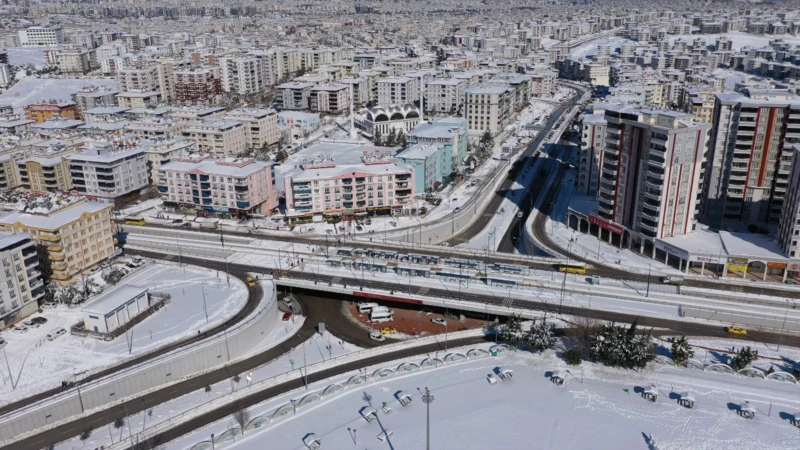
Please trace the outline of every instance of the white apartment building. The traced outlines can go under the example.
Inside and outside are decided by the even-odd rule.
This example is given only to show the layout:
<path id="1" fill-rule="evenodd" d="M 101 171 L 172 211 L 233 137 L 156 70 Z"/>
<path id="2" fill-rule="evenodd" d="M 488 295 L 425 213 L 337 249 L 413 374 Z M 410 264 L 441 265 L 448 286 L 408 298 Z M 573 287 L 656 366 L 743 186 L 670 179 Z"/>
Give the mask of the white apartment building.
<path id="1" fill-rule="evenodd" d="M 213 158 L 220 159 L 242 155 L 247 152 L 247 131 L 245 125 L 239 121 L 211 119 L 190 124 L 187 128 L 183 130 L 182 136 L 196 141 L 198 151 L 211 155 Z"/>
<path id="2" fill-rule="evenodd" d="M 157 64 L 151 64 L 137 67 L 128 67 L 118 70 L 116 78 L 120 91 L 125 92 L 129 91 L 138 92 L 159 91 L 161 86 L 159 79 L 159 72 Z"/>
<path id="3" fill-rule="evenodd" d="M 292 82 L 278 85 L 274 103 L 282 110 L 307 110 L 310 106 L 310 102 L 311 92 L 315 85 L 313 83 L 299 82 Z"/>
<path id="4" fill-rule="evenodd" d="M 11 75 L 9 69 L 9 65 L 4 63 L 0 63 L 0 88 L 5 88 L 11 85 L 11 80 L 12 82 Z"/>
<path id="5" fill-rule="evenodd" d="M 389 77 L 377 79 L 377 90 L 378 94 L 377 99 L 378 105 L 382 106 L 399 105 L 404 105 L 408 103 L 413 103 L 419 100 L 419 84 L 417 79 L 405 77 Z"/>
<path id="6" fill-rule="evenodd" d="M 513 95 L 508 87 L 504 86 L 494 85 L 490 86 L 478 86 L 467 88 L 465 98 L 465 107 L 464 116 L 467 120 L 468 130 L 476 132 L 483 132 L 488 131 L 495 135 L 503 130 L 511 119 L 513 99 Z"/>
<path id="7" fill-rule="evenodd" d="M 270 214 L 278 205 L 278 197 L 275 183 L 274 164 L 266 162 L 256 161 L 252 159 L 227 159 L 223 160 L 199 159 L 178 159 L 162 166 L 159 170 L 158 189 L 165 198 L 165 207 L 184 207 L 194 208 L 198 211 L 228 214 L 238 217 L 245 217 L 251 214 Z"/>
<path id="8" fill-rule="evenodd" d="M 316 113 L 310 113 L 299 111 L 282 111 L 278 113 L 278 122 L 280 126 L 288 128 L 292 138 L 297 139 L 310 135 L 320 127 L 320 115 Z"/>
<path id="9" fill-rule="evenodd" d="M 264 63 L 262 59 L 254 55 L 246 55 L 227 55 L 219 58 L 219 63 L 222 88 L 225 92 L 233 92 L 243 95 L 247 95 L 260 92 L 265 85 Z"/>
<path id="10" fill-rule="evenodd" d="M 38 300 L 44 296 L 43 282 L 35 243 L 29 233 L 15 233 L 1 232 L 0 237 L 0 260 L 3 264 L 0 268 L 0 331 L 6 328 L 11 324 L 39 310 Z"/>
<path id="11" fill-rule="evenodd" d="M 606 144 L 599 161 L 600 175 L 597 192 L 599 221 L 602 228 L 611 223 L 627 228 L 628 245 L 638 240 L 640 251 L 646 240 L 652 244 L 654 239 L 686 234 L 694 230 L 697 222 L 697 199 L 701 191 L 704 156 L 707 147 L 710 124 L 694 122 L 690 114 L 668 111 L 644 109 L 638 110 L 628 107 L 609 106 L 605 111 L 606 131 Z M 625 243 L 626 237 L 624 232 L 620 237 Z"/>
<path id="12" fill-rule="evenodd" d="M 182 135 L 183 130 L 188 126 L 188 123 L 168 118 L 156 117 L 145 118 L 128 123 L 125 128 L 128 133 L 136 137 L 143 138 L 171 138 Z"/>
<path id="13" fill-rule="evenodd" d="M 19 37 L 20 45 L 25 47 L 38 46 L 53 46 L 63 44 L 65 41 L 62 27 L 38 26 L 33 26 L 18 31 Z"/>
<path id="14" fill-rule="evenodd" d="M 111 145 L 106 145 L 93 148 L 67 156 L 74 189 L 87 196 L 121 205 L 139 197 L 140 191 L 146 187 L 149 181 L 145 149 L 138 147 L 131 148 Z"/>
<path id="15" fill-rule="evenodd" d="M 600 166 L 599 162 L 602 158 L 605 147 L 606 137 L 606 121 L 602 110 L 595 108 L 597 113 L 584 116 L 582 122 L 582 131 L 578 169 L 578 175 L 576 181 L 577 191 L 583 195 L 597 195 L 598 183 L 600 175 Z"/>
<path id="16" fill-rule="evenodd" d="M 465 99 L 465 94 L 468 84 L 466 80 L 454 78 L 443 78 L 431 80 L 425 83 L 424 98 L 425 102 L 424 109 L 433 113 L 442 115 L 446 114 L 453 115 L 457 115 L 463 107 Z"/>
<path id="17" fill-rule="evenodd" d="M 85 74 L 91 71 L 94 65 L 95 56 L 93 50 L 66 50 L 56 54 L 56 64 L 62 74 Z"/>
<path id="18" fill-rule="evenodd" d="M 598 63 L 589 63 L 584 66 L 584 81 L 587 81 L 596 86 L 610 86 L 610 66 Z"/>
<path id="19" fill-rule="evenodd" d="M 720 227 L 727 221 L 749 224 L 777 224 L 785 205 L 784 201 L 792 159 L 789 146 L 800 142 L 800 97 L 785 90 L 759 90 L 752 89 L 741 93 L 717 93 L 715 97 L 714 118 L 706 181 L 703 214 L 704 222 L 714 227 Z"/>
<path id="20" fill-rule="evenodd" d="M 797 263 L 800 263 L 800 145 L 795 145 L 789 152 L 792 157 L 791 167 L 787 190 L 785 198 L 785 205 L 782 211 L 779 223 L 778 240 L 779 244 L 785 255 L 791 259 L 795 259 Z"/>
<path id="21" fill-rule="evenodd" d="M 237 109 L 226 113 L 223 117 L 225 120 L 242 122 L 245 127 L 246 145 L 249 150 L 256 150 L 272 146 L 278 143 L 281 137 L 278 123 L 277 112 L 272 109 L 263 109 L 250 108 L 246 109 Z"/>

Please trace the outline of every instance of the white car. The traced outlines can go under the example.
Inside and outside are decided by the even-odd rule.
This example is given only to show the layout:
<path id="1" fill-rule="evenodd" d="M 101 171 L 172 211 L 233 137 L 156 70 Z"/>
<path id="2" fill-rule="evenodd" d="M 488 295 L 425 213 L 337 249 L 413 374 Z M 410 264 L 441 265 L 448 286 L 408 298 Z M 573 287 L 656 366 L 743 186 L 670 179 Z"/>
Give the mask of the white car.
<path id="1" fill-rule="evenodd" d="M 431 321 L 432 323 L 440 325 L 445 326 L 447 325 L 447 321 L 445 319 L 439 318 L 432 318 Z"/>
<path id="2" fill-rule="evenodd" d="M 385 337 L 381 332 L 376 330 L 377 331 L 371 331 L 369 335 L 370 339 L 377 341 L 384 341 Z"/>
<path id="3" fill-rule="evenodd" d="M 16 324 L 12 329 L 13 331 L 22 332 L 27 332 L 29 328 L 22 324 Z"/>
<path id="4" fill-rule="evenodd" d="M 29 328 L 38 328 L 40 324 L 34 322 L 30 320 L 23 322 L 23 325 Z"/>

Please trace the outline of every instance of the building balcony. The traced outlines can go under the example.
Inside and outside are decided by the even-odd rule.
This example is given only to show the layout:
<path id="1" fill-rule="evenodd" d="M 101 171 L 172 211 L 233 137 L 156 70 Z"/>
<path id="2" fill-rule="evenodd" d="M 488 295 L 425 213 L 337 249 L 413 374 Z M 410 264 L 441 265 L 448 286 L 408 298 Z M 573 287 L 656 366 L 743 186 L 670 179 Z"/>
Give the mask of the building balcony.
<path id="1" fill-rule="evenodd" d="M 52 264 L 51 265 L 51 269 L 55 271 L 63 271 L 67 270 L 67 264 L 63 262 L 56 262 Z"/>
<path id="2" fill-rule="evenodd" d="M 651 190 L 660 192 L 663 188 L 663 183 L 660 182 L 656 183 L 653 182 L 648 179 L 647 181 L 646 179 L 645 185 Z"/>
<path id="3" fill-rule="evenodd" d="M 660 204 L 661 198 L 662 200 L 663 194 L 659 191 L 657 191 L 645 190 L 644 195 L 647 198 L 658 201 Z"/>
<path id="4" fill-rule="evenodd" d="M 26 267 L 30 267 L 36 265 L 38 262 L 38 257 L 35 255 L 29 257 L 24 259 L 24 263 Z"/>
<path id="5" fill-rule="evenodd" d="M 236 204 L 237 208 L 244 209 L 249 208 L 250 206 L 250 202 L 248 201 L 237 201 Z"/>
<path id="6" fill-rule="evenodd" d="M 603 173 L 612 177 L 616 177 L 618 172 L 614 169 L 610 169 L 605 166 L 603 166 L 602 171 Z"/>
<path id="7" fill-rule="evenodd" d="M 63 273 L 53 273 L 50 277 L 51 279 L 59 281 L 65 281 L 70 279 L 71 278 L 69 274 Z"/>
<path id="8" fill-rule="evenodd" d="M 202 204 L 205 205 L 209 205 L 213 204 L 213 199 L 211 198 L 203 198 L 202 200 Z"/>
<path id="9" fill-rule="evenodd" d="M 61 239 L 60 235 L 56 234 L 48 233 L 39 233 L 38 235 L 37 233 L 37 238 L 44 241 L 53 242 L 59 242 Z"/>
<path id="10" fill-rule="evenodd" d="M 48 258 L 53 261 L 62 261 L 66 258 L 63 252 L 49 252 L 48 254 Z"/>
<path id="11" fill-rule="evenodd" d="M 158 191 L 161 193 L 168 193 L 168 187 L 166 186 L 158 186 Z"/>
<path id="12" fill-rule="evenodd" d="M 613 214 L 613 210 L 602 206 L 598 205 L 598 210 L 601 212 L 606 214 L 610 216 L 611 215 Z"/>
<path id="13" fill-rule="evenodd" d="M 658 231 L 657 227 L 649 225 L 643 222 L 640 222 L 639 225 L 640 228 L 651 232 L 653 233 L 657 233 Z"/>
<path id="14" fill-rule="evenodd" d="M 211 197 L 211 191 L 209 190 L 204 190 L 202 191 L 201 192 L 201 197 L 206 198 Z"/>
<path id="15" fill-rule="evenodd" d="M 642 210 L 641 216 L 647 219 L 657 223 L 658 221 L 658 217 L 652 213 L 647 211 L 648 210 Z"/>
<path id="16" fill-rule="evenodd" d="M 294 191 L 294 195 L 309 195 L 312 193 L 311 189 L 302 189 L 300 190 L 296 190 Z"/>
<path id="17" fill-rule="evenodd" d="M 203 182 L 205 183 L 200 183 L 200 187 L 201 189 L 206 190 L 210 189 L 210 183 L 209 183 Z"/>

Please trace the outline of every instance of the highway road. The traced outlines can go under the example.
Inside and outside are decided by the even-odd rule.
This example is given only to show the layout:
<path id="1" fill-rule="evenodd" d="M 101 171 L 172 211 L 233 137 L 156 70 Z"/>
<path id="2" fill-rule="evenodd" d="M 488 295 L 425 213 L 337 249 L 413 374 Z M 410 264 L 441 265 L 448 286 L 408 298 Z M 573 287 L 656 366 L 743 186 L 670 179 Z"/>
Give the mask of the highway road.
<path id="1" fill-rule="evenodd" d="M 325 322 L 326 329 L 339 339 L 363 347 L 385 345 L 387 341 L 381 343 L 369 339 L 367 333 L 352 323 L 341 314 L 341 301 L 329 299 L 296 295 L 306 315 L 306 319 L 299 331 L 278 346 L 224 368 L 217 369 L 153 392 L 139 398 L 126 402 L 112 410 L 103 410 L 84 418 L 39 434 L 24 441 L 0 449 L 40 449 L 76 436 L 85 430 L 96 428 L 178 397 L 251 370 L 277 358 L 308 339 L 316 332 L 316 326 L 321 322 Z M 182 262 L 215 270 L 225 271 L 225 263 L 184 257 Z M 244 265 L 229 264 L 228 268 L 232 276 L 243 279 L 252 268 Z M 263 292 L 259 285 L 250 289 L 250 297 L 256 299 L 251 311 L 262 297 Z M 175 259 L 171 256 L 146 252 L 134 252 L 141 256 L 164 259 Z M 121 364 L 104 370 L 104 374 L 112 373 L 120 369 Z M 155 356 L 152 353 L 136 359 L 140 363 Z M 48 396 L 38 396 L 38 401 Z M 125 367 L 132 365 L 125 362 Z M 208 336 L 198 336 L 202 339 Z"/>
<path id="2" fill-rule="evenodd" d="M 167 344 L 160 348 L 131 358 L 119 364 L 114 365 L 88 375 L 78 381 L 78 384 L 83 385 L 117 372 L 123 369 L 134 366 L 148 360 L 182 347 L 187 346 L 219 333 L 244 319 L 253 312 L 263 295 L 263 291 L 260 286 L 248 287 L 248 300 L 244 307 L 233 316 L 224 322 L 210 329 L 202 335 L 196 335 Z M 17 401 L 3 405 L 0 409 L 0 417 L 23 406 L 29 405 L 62 392 L 64 388 L 56 387 Z M 229 274 L 243 281 L 246 276 L 245 267 L 231 266 Z M 215 262 L 205 266 L 213 265 L 216 270 L 226 271 L 224 263 Z M 75 387 L 75 383 L 68 388 Z"/>

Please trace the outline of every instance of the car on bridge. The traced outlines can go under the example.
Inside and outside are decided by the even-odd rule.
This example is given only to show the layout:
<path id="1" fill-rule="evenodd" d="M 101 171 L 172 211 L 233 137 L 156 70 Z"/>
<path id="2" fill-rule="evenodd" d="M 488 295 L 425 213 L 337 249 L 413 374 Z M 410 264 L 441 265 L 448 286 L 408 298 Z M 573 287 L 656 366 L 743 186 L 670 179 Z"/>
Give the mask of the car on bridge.
<path id="1" fill-rule="evenodd" d="M 737 335 L 747 335 L 747 330 L 741 327 L 737 326 L 729 326 L 731 327 L 726 327 L 726 331 L 729 333 Z"/>

